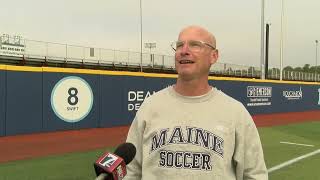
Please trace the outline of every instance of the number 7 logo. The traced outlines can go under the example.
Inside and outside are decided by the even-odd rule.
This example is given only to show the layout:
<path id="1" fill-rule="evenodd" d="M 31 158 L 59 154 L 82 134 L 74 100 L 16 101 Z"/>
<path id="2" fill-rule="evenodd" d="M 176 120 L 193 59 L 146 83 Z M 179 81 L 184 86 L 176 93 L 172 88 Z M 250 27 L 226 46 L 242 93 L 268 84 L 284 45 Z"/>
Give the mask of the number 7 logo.
<path id="1" fill-rule="evenodd" d="M 115 161 L 119 158 L 111 154 L 107 154 L 99 163 L 101 165 L 105 167 L 111 167 L 115 162 Z"/>
<path id="2" fill-rule="evenodd" d="M 318 90 L 318 105 L 320 105 L 320 87 Z"/>

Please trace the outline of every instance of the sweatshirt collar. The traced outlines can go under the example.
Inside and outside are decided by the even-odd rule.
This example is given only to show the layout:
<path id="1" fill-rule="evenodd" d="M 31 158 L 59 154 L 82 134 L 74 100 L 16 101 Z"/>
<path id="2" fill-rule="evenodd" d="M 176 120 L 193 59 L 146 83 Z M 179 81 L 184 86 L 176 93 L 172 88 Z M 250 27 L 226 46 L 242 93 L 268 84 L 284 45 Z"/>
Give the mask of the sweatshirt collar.
<path id="1" fill-rule="evenodd" d="M 171 96 L 173 96 L 179 100 L 183 101 L 184 102 L 190 102 L 190 103 L 194 102 L 194 103 L 207 101 L 212 97 L 213 97 L 215 93 L 217 90 L 216 88 L 212 87 L 210 91 L 205 94 L 198 96 L 185 96 L 180 94 L 174 90 L 173 86 L 169 86 L 171 87 L 167 87 L 169 88 L 169 92 Z"/>

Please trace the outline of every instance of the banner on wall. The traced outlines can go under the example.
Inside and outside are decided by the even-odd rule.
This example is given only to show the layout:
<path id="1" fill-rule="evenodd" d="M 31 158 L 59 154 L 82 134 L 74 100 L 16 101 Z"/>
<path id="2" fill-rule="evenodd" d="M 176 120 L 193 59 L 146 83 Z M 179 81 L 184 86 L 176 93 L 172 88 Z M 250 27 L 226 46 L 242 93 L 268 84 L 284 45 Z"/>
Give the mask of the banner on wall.
<path id="1" fill-rule="evenodd" d="M 247 107 L 254 106 L 271 106 L 272 91 L 272 87 L 268 86 L 247 86 L 247 102 L 245 103 Z"/>

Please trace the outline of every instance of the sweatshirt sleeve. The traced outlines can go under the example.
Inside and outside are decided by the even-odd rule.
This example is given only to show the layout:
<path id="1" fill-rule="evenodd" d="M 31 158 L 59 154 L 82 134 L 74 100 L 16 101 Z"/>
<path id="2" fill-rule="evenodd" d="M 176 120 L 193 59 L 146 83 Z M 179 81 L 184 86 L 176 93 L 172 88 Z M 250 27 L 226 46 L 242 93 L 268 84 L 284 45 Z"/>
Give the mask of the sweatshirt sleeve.
<path id="1" fill-rule="evenodd" d="M 237 180 L 268 180 L 268 174 L 265 163 L 264 158 L 263 151 L 258 131 L 249 112 L 243 107 L 244 109 L 241 116 L 237 122 L 235 138 L 236 139 L 235 146 L 235 151 L 233 159 L 236 171 Z"/>
<path id="2" fill-rule="evenodd" d="M 125 180 L 141 180 L 142 172 L 142 161 L 143 153 L 142 155 L 143 145 L 142 141 L 144 128 L 145 127 L 145 123 L 143 123 L 141 119 L 140 120 L 137 112 L 137 114 L 133 121 L 131 125 L 128 133 L 126 142 L 129 142 L 133 144 L 136 148 L 136 154 L 134 158 L 127 166 L 127 174 L 124 179 Z"/>

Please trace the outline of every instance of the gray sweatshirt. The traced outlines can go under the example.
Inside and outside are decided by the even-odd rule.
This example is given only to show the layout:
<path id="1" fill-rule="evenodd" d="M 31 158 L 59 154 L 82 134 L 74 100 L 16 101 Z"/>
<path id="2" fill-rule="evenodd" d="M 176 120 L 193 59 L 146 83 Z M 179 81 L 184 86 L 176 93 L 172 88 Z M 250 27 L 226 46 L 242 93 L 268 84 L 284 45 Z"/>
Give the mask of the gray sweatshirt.
<path id="1" fill-rule="evenodd" d="M 250 179 L 267 180 L 268 176 L 264 160 L 263 152 L 258 132 L 256 127 L 250 115 L 243 105 L 239 102 L 220 91 L 214 88 L 206 94 L 201 96 L 183 96 L 179 94 L 171 86 L 154 94 L 145 100 L 138 111 L 135 118 L 132 123 L 127 138 L 127 142 L 133 143 L 137 149 L 136 155 L 132 162 L 127 166 L 128 173 L 124 180 L 155 180 L 159 179 L 186 180 L 192 180 L 196 179 L 203 180 L 246 180 Z"/>

